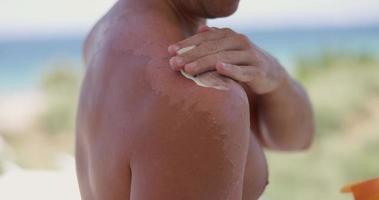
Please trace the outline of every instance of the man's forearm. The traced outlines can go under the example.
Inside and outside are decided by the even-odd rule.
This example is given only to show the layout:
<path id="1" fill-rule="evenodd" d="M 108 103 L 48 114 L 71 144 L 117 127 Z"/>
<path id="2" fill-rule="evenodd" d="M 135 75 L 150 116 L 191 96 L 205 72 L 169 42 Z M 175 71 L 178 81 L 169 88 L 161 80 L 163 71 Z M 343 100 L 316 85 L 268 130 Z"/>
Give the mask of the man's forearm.
<path id="1" fill-rule="evenodd" d="M 313 119 L 313 114 L 310 102 L 307 94 L 300 84 L 293 80 L 287 73 L 280 86 L 272 92 L 257 96 L 257 119 L 260 136 L 263 142 L 268 148 L 282 150 L 298 150 L 306 148 L 309 146 L 312 140 L 315 129 Z"/>

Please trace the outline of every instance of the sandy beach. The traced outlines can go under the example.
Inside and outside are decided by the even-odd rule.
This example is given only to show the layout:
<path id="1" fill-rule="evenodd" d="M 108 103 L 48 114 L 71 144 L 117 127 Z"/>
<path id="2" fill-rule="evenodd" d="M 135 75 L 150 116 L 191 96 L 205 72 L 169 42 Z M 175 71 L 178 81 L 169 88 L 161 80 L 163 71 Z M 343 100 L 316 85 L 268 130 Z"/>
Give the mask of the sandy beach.
<path id="1" fill-rule="evenodd" d="M 0 199 L 4 199 L 21 200 L 30 199 L 49 200 L 53 199 L 58 200 L 79 200 L 80 196 L 76 179 L 74 159 L 71 155 L 63 155 L 56 155 L 56 164 L 59 168 L 55 170 L 47 170 L 23 169 L 11 161 L 6 159 L 2 161 L 2 168 L 3 172 L 0 176 Z M 43 92 L 36 90 L 31 90 L 4 95 L 0 95 L 0 156 L 7 158 L 9 148 L 2 136 L 12 134 L 28 134 L 32 128 L 38 116 L 46 107 Z"/>
<path id="2" fill-rule="evenodd" d="M 32 126 L 33 121 L 36 117 L 39 114 L 43 111 L 45 107 L 44 100 L 44 96 L 42 92 L 36 89 L 32 90 L 14 93 L 14 94 L 0 95 L 0 136 L 4 134 L 17 133 L 24 133 L 24 130 Z"/>
<path id="3" fill-rule="evenodd" d="M 5 173 L 0 176 L 0 199 L 17 200 L 35 199 L 42 200 L 80 200 L 80 196 L 78 186 L 76 179 L 74 160 L 71 156 L 65 155 L 59 155 L 57 161 L 61 167 L 59 170 L 28 170 L 19 168 L 18 166 L 12 163 L 5 163 Z"/>

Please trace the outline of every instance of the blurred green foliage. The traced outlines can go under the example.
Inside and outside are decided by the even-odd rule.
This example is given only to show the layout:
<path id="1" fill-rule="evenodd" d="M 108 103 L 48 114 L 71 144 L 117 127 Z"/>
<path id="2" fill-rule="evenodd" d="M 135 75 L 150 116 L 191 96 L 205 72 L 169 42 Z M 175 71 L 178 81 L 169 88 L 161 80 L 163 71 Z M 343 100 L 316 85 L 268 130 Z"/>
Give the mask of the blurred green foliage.
<path id="1" fill-rule="evenodd" d="M 74 64 L 67 62 L 60 62 L 49 67 L 41 77 L 41 83 L 40 87 L 43 93 L 43 97 L 44 108 L 42 112 L 38 114 L 34 121 L 27 130 L 19 130 L 23 132 L 17 132 L 5 135 L 5 140 L 10 146 L 8 157 L 19 166 L 27 168 L 42 169 L 57 168 L 55 160 L 58 153 L 66 153 L 73 154 L 74 148 L 74 131 L 75 117 L 81 76 L 80 67 Z"/>
<path id="2" fill-rule="evenodd" d="M 378 160 L 379 146 L 379 62 L 376 57 L 368 54 L 355 54 L 326 52 L 318 56 L 310 57 L 298 57 L 295 75 L 307 89 L 314 107 L 317 129 L 316 141 L 311 150 L 306 152 L 291 154 L 283 154 L 275 152 L 268 153 L 269 164 L 271 174 L 270 179 L 271 183 L 266 193 L 267 199 L 298 200 L 318 200 L 322 199 L 339 200 L 347 200 L 352 198 L 348 195 L 339 194 L 340 189 L 344 184 L 379 176 L 379 164 Z"/>
<path id="3" fill-rule="evenodd" d="M 2 162 L 4 162 L 1 158 L 0 161 L 0 176 L 3 172 L 4 174 L 4 168 L 3 170 L 4 166 L 4 163 Z"/>
<path id="4" fill-rule="evenodd" d="M 77 99 L 79 87 L 79 80 L 80 78 L 78 72 L 72 68 L 72 65 L 64 63 L 62 63 L 55 66 L 45 74 L 43 75 L 42 80 L 42 88 L 46 96 L 47 106 L 46 112 L 41 115 L 40 124 L 45 132 L 51 134 L 57 134 L 67 132 L 71 133 L 74 128 L 74 119 L 76 108 Z"/>
<path id="5" fill-rule="evenodd" d="M 297 63 L 296 70 L 297 77 L 305 86 L 310 94 L 311 98 L 314 103 L 314 107 L 319 134 L 325 134 L 342 127 L 345 116 L 349 116 L 354 113 L 361 112 L 367 112 L 364 108 L 366 100 L 379 95 L 379 62 L 376 57 L 368 54 L 349 54 L 325 52 L 319 56 L 311 57 L 313 58 L 300 57 Z"/>

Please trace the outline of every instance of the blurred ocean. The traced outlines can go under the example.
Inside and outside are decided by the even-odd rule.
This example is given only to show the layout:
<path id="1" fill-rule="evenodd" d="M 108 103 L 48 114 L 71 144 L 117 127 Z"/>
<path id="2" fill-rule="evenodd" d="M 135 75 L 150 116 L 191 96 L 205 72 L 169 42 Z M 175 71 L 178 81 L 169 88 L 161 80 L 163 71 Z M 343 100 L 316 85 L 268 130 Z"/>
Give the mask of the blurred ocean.
<path id="1" fill-rule="evenodd" d="M 7 40 L 0 38 L 0 93 L 18 90 L 26 90 L 35 87 L 40 79 L 41 75 L 46 69 L 62 62 L 76 63 L 75 67 L 81 67 L 81 45 L 85 35 L 79 35 L 77 36 L 63 37 L 40 39 Z M 371 27 L 343 29 L 296 30 L 286 31 L 264 31 L 256 32 L 248 30 L 246 31 L 240 30 L 252 39 L 252 41 L 267 50 L 274 55 L 290 70 L 293 66 L 294 60 L 299 56 L 310 56 L 319 54 L 326 51 L 350 53 L 349 52 L 367 53 L 375 55 L 379 57 L 379 26 Z"/>

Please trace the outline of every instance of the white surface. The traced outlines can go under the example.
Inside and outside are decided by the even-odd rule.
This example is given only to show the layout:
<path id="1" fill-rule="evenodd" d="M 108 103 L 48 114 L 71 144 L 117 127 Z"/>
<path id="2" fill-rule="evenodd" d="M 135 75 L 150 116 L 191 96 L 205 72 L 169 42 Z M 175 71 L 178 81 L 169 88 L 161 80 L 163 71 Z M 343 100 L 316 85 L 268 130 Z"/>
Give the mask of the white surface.
<path id="1" fill-rule="evenodd" d="M 33 121 L 39 113 L 40 114 L 44 109 L 45 107 L 44 95 L 41 92 L 37 91 L 31 91 L 27 92 L 21 92 L 13 94 L 7 95 L 0 95 L 0 136 L 5 133 L 10 133 L 21 132 L 26 129 L 30 127 L 34 121 Z"/>
<path id="2" fill-rule="evenodd" d="M 70 157 L 64 156 L 59 160 L 61 160 L 63 168 L 57 171 L 47 171 L 25 170 L 19 168 L 15 165 L 10 163 L 6 164 L 7 172 L 0 176 L 0 199 L 3 200 L 80 200 L 80 195 L 76 179 L 74 163 L 74 159 Z"/>

